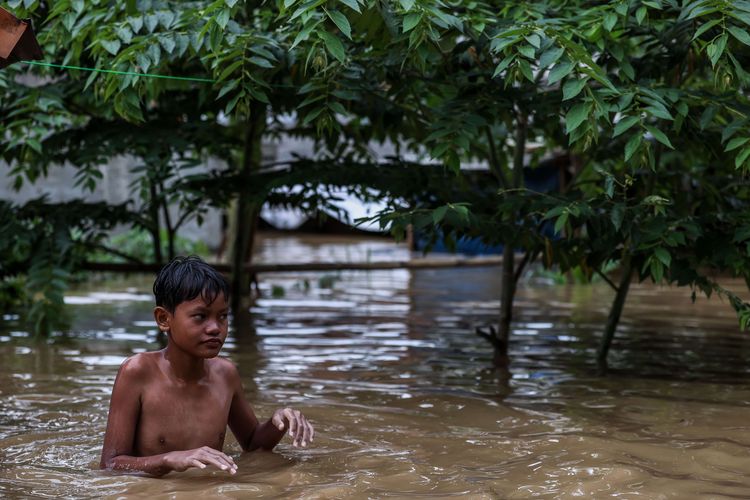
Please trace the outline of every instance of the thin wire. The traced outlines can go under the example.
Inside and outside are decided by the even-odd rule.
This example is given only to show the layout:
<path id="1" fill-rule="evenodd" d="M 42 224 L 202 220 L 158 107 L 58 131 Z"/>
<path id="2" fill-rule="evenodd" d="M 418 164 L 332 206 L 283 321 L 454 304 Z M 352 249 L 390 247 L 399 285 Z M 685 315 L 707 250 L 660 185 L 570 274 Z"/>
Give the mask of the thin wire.
<path id="1" fill-rule="evenodd" d="M 20 62 L 32 65 L 45 66 L 66 69 L 70 69 L 95 72 L 123 75 L 129 75 L 153 78 L 167 79 L 187 81 L 207 82 L 212 83 L 216 81 L 212 79 L 193 77 L 185 77 L 142 73 L 122 71 L 84 67 L 57 64 L 46 62 L 24 60 Z"/>

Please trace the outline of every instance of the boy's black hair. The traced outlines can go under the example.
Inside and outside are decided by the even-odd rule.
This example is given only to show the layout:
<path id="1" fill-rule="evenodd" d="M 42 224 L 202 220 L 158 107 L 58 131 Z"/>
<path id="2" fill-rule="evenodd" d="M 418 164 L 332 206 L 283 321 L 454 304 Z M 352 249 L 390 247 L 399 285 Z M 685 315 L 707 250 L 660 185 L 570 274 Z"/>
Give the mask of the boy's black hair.
<path id="1" fill-rule="evenodd" d="M 227 300 L 229 296 L 229 284 L 224 276 L 197 256 L 192 255 L 185 257 L 176 257 L 161 269 L 154 282 L 153 289 L 157 306 L 165 307 L 172 314 L 180 303 L 194 299 L 200 295 L 210 305 L 221 292 Z"/>

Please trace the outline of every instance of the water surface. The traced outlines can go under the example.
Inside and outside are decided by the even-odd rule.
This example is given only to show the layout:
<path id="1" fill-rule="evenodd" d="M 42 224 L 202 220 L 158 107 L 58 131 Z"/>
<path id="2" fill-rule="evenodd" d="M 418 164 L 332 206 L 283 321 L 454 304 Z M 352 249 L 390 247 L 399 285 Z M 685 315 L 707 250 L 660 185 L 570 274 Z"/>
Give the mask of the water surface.
<path id="1" fill-rule="evenodd" d="M 598 377 L 592 360 L 613 294 L 604 283 L 589 286 L 553 285 L 540 278 L 530 278 L 519 288 L 510 380 L 491 368 L 491 350 L 472 330 L 495 320 L 499 306 L 499 269 L 474 269 L 277 274 L 262 277 L 263 296 L 254 309 L 256 340 L 231 335 L 223 354 L 238 364 L 248 396 L 261 419 L 283 404 L 301 408 L 316 426 L 317 436 L 313 448 L 295 449 L 285 440 L 274 451 L 243 454 L 231 438 L 225 447 L 239 465 L 238 475 L 198 471 L 155 478 L 98 471 L 98 462 L 111 388 L 119 362 L 133 353 L 161 348 L 152 317 L 151 276 L 88 282 L 67 297 L 75 317 L 72 334 L 41 343 L 30 339 L 15 316 L 5 316 L 0 325 L 0 497 L 118 497 L 192 498 L 199 494 L 214 498 L 378 498 L 382 497 L 565 498 L 750 498 L 750 369 L 747 363 L 750 344 L 727 304 L 715 299 L 690 302 L 690 291 L 634 284 L 611 355 L 611 373 Z M 260 242 L 263 261 L 403 259 L 407 251 L 384 240 L 328 240 L 316 238 L 270 237 Z"/>

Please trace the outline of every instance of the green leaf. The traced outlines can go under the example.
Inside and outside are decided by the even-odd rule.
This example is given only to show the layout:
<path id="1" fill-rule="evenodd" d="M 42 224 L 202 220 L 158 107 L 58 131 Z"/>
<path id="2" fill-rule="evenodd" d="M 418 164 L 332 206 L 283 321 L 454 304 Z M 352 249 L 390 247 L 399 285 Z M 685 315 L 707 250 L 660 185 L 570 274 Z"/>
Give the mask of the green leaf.
<path id="1" fill-rule="evenodd" d="M 253 56 L 249 58 L 248 57 L 248 61 L 260 67 L 267 68 L 274 68 L 273 64 L 266 59 L 258 56 Z"/>
<path id="2" fill-rule="evenodd" d="M 590 104 L 579 103 L 571 108 L 566 115 L 566 133 L 569 134 L 581 125 L 588 115 L 590 108 Z"/>
<path id="3" fill-rule="evenodd" d="M 556 206 L 549 210 L 545 215 L 542 220 L 546 220 L 560 215 L 565 211 L 566 207 L 564 206 Z"/>
<path id="4" fill-rule="evenodd" d="M 151 60 L 153 65 L 155 66 L 159 65 L 161 53 L 161 51 L 158 44 L 151 44 L 147 50 L 148 55 Z"/>
<path id="5" fill-rule="evenodd" d="M 721 22 L 722 22 L 722 19 L 715 19 L 706 23 L 705 23 L 698 28 L 692 38 L 694 40 L 700 37 L 704 33 Z"/>
<path id="6" fill-rule="evenodd" d="M 492 78 L 494 78 L 507 68 L 515 59 L 515 55 L 513 54 L 508 56 L 499 63 L 495 69 Z"/>
<path id="7" fill-rule="evenodd" d="M 630 116 L 625 118 L 624 118 L 617 122 L 614 129 L 613 138 L 618 136 L 630 129 L 634 125 L 640 122 L 640 117 L 634 116 Z"/>
<path id="8" fill-rule="evenodd" d="M 168 54 L 172 54 L 176 45 L 174 39 L 170 36 L 163 36 L 159 38 L 159 42 L 162 47 Z"/>
<path id="9" fill-rule="evenodd" d="M 627 162 L 640 147 L 642 143 L 643 136 L 639 133 L 632 136 L 628 142 L 625 147 L 625 156 L 624 160 Z"/>
<path id="10" fill-rule="evenodd" d="M 746 45 L 750 45 L 750 35 L 744 30 L 742 30 L 734 26 L 729 26 L 728 30 L 736 39 Z"/>
<path id="11" fill-rule="evenodd" d="M 410 11 L 412 8 L 415 2 L 415 0 L 399 0 L 399 2 L 402 7 L 405 11 Z"/>
<path id="12" fill-rule="evenodd" d="M 554 226 L 554 230 L 555 234 L 559 234 L 563 230 L 568 220 L 569 214 L 566 210 L 558 217 L 556 221 Z"/>
<path id="13" fill-rule="evenodd" d="M 602 24 L 606 30 L 606 31 L 611 32 L 617 22 L 617 15 L 614 13 L 610 12 L 605 15 L 605 16 Z"/>
<path id="14" fill-rule="evenodd" d="M 359 7 L 359 3 L 355 0 L 341 0 L 341 4 L 342 3 L 354 11 L 355 11 L 359 14 L 363 13 L 362 12 Z"/>
<path id="15" fill-rule="evenodd" d="M 448 209 L 448 205 L 444 205 L 433 210 L 432 213 L 432 219 L 434 224 L 439 224 L 445 216 L 446 213 Z"/>
<path id="16" fill-rule="evenodd" d="M 664 267 L 662 263 L 658 260 L 654 259 L 650 259 L 650 269 L 651 275 L 655 283 L 659 284 L 662 280 L 664 272 Z"/>
<path id="17" fill-rule="evenodd" d="M 336 101 L 332 101 L 328 103 L 329 110 L 330 108 L 333 112 L 344 116 L 348 114 L 346 109 L 344 108 L 342 104 Z"/>
<path id="18" fill-rule="evenodd" d="M 240 80 L 236 79 L 231 81 L 222 87 L 216 98 L 217 100 L 220 99 L 229 92 L 233 90 L 239 85 L 240 81 Z"/>
<path id="19" fill-rule="evenodd" d="M 541 54 L 539 61 L 539 68 L 541 69 L 545 68 L 558 61 L 561 56 L 565 53 L 565 49 L 561 47 L 552 47 Z"/>
<path id="20" fill-rule="evenodd" d="M 709 44 L 706 48 L 707 55 L 708 55 L 711 62 L 712 66 L 715 66 L 723 53 L 727 43 L 728 37 L 726 33 L 718 38 L 716 42 Z"/>
<path id="21" fill-rule="evenodd" d="M 671 262 L 671 256 L 669 252 L 665 248 L 661 247 L 654 248 L 654 254 L 659 261 L 664 264 L 665 267 L 669 267 Z"/>
<path id="22" fill-rule="evenodd" d="M 645 110 L 651 115 L 657 118 L 668 120 L 673 120 L 672 115 L 668 112 L 664 106 L 657 102 L 658 106 L 655 105 L 646 107 Z"/>
<path id="23" fill-rule="evenodd" d="M 242 64 L 243 60 L 242 59 L 238 59 L 224 69 L 216 80 L 217 83 L 226 80 L 228 76 L 235 72 Z"/>
<path id="24" fill-rule="evenodd" d="M 565 81 L 563 88 L 563 101 L 571 99 L 577 96 L 582 90 L 585 87 L 587 79 L 583 78 L 579 79 L 571 78 Z"/>
<path id="25" fill-rule="evenodd" d="M 741 146 L 750 140 L 750 138 L 746 137 L 738 137 L 733 139 L 732 139 L 727 145 L 723 151 L 727 152 L 731 151 Z"/>
<path id="26" fill-rule="evenodd" d="M 534 59 L 535 54 L 535 50 L 534 47 L 527 45 L 523 45 L 521 46 L 517 46 L 516 50 L 522 55 L 529 59 Z"/>
<path id="27" fill-rule="evenodd" d="M 740 168 L 744 163 L 750 155 L 750 147 L 745 147 L 738 155 L 735 159 L 735 168 Z"/>
<path id="28" fill-rule="evenodd" d="M 537 49 L 539 49 L 541 45 L 541 37 L 536 34 L 532 34 L 525 37 L 525 38 L 530 45 Z"/>
<path id="29" fill-rule="evenodd" d="M 141 72 L 147 72 L 151 65 L 151 61 L 149 57 L 145 54 L 141 52 L 137 52 L 135 56 L 136 58 L 136 62 L 139 67 Z"/>
<path id="30" fill-rule="evenodd" d="M 133 33 L 129 26 L 124 25 L 116 28 L 116 33 L 118 37 L 123 43 L 128 44 L 132 41 Z"/>
<path id="31" fill-rule="evenodd" d="M 326 31 L 320 31 L 319 34 L 323 40 L 327 49 L 339 62 L 344 63 L 345 59 L 345 50 L 343 45 L 341 41 L 334 35 Z"/>
<path id="32" fill-rule="evenodd" d="M 640 25 L 642 24 L 644 20 L 647 13 L 647 8 L 644 6 L 640 6 L 637 10 L 635 15 L 637 23 Z"/>
<path id="33" fill-rule="evenodd" d="M 42 154 L 42 146 L 40 142 L 37 139 L 33 138 L 27 138 L 25 142 L 25 143 L 35 151 L 40 154 Z"/>
<path id="34" fill-rule="evenodd" d="M 219 13 L 214 19 L 221 29 L 225 29 L 228 23 L 230 17 L 231 11 L 228 9 L 222 9 Z"/>
<path id="35" fill-rule="evenodd" d="M 422 13 L 409 13 L 404 17 L 403 22 L 403 34 L 411 30 L 418 25 L 422 17 Z"/>
<path id="36" fill-rule="evenodd" d="M 534 83 L 535 81 L 532 69 L 528 61 L 524 59 L 518 59 L 518 65 L 524 77 L 531 82 Z"/>
<path id="37" fill-rule="evenodd" d="M 296 36 L 290 48 L 290 50 L 296 47 L 300 42 L 308 39 L 311 32 L 320 24 L 320 20 L 309 24 L 304 27 Z"/>
<path id="38" fill-rule="evenodd" d="M 646 128 L 654 137 L 657 141 L 665 145 L 671 149 L 675 149 L 674 148 L 666 135 L 660 130 L 654 127 L 646 125 Z"/>
<path id="39" fill-rule="evenodd" d="M 121 46 L 121 42 L 118 40 L 100 40 L 101 46 L 108 52 L 113 55 L 117 55 L 119 50 Z"/>
<path id="40" fill-rule="evenodd" d="M 631 80 L 635 80 L 635 73 L 634 69 L 631 64 L 627 61 L 622 61 L 620 70 L 621 69 L 623 73 L 627 78 Z"/>
<path id="41" fill-rule="evenodd" d="M 351 39 L 351 27 L 349 22 L 345 15 L 338 11 L 334 10 L 332 11 L 326 11 L 328 16 L 347 38 Z"/>
<path id="42" fill-rule="evenodd" d="M 156 15 L 151 14 L 147 16 L 146 16 L 144 20 L 145 25 L 149 33 L 152 33 L 156 27 L 158 23 L 158 19 Z"/>
<path id="43" fill-rule="evenodd" d="M 570 62 L 565 61 L 557 64 L 550 72 L 548 78 L 548 82 L 550 85 L 560 80 L 569 74 L 574 69 L 574 64 Z"/>
<path id="44" fill-rule="evenodd" d="M 718 112 L 719 111 L 719 107 L 715 105 L 711 104 L 705 108 L 700 118 L 699 122 L 699 126 L 701 130 L 705 130 L 706 127 L 711 123 Z"/>
<path id="45" fill-rule="evenodd" d="M 231 112 L 236 106 L 239 100 L 245 96 L 245 92 L 243 91 L 244 92 L 240 92 L 231 99 L 228 103 L 225 109 L 225 114 L 229 115 Z"/>
<path id="46" fill-rule="evenodd" d="M 616 231 L 619 231 L 622 225 L 624 219 L 625 207 L 622 203 L 618 203 L 614 205 L 610 214 L 610 219 Z"/>

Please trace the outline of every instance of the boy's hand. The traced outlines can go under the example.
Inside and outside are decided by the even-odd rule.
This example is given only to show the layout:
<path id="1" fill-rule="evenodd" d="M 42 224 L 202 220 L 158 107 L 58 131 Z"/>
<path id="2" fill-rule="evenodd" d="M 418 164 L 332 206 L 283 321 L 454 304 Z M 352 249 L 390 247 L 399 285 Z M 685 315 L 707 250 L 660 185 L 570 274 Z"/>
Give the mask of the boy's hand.
<path id="1" fill-rule="evenodd" d="M 165 466 L 172 470 L 180 472 L 192 467 L 203 469 L 208 465 L 213 465 L 219 469 L 227 471 L 232 474 L 236 473 L 237 467 L 232 458 L 220 451 L 214 449 L 204 445 L 203 447 L 184 451 L 176 451 L 165 454 L 163 459 Z"/>
<path id="2" fill-rule="evenodd" d="M 271 422 L 281 431 L 288 429 L 290 437 L 292 437 L 293 441 L 292 445 L 296 447 L 300 446 L 305 447 L 314 440 L 314 431 L 313 426 L 309 423 L 305 417 L 300 411 L 289 408 L 283 408 L 275 411 Z"/>

